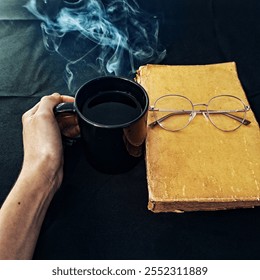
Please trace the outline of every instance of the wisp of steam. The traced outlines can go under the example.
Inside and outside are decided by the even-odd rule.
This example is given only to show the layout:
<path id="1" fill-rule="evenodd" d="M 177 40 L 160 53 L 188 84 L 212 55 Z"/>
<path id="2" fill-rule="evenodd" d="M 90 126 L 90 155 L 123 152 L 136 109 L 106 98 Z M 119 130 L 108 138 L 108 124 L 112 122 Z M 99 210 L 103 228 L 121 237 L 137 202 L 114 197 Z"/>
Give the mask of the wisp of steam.
<path id="1" fill-rule="evenodd" d="M 69 90 L 73 93 L 87 79 L 102 75 L 112 75 L 128 77 L 132 77 L 140 65 L 151 63 L 158 63 L 163 60 L 166 54 L 166 50 L 160 45 L 158 37 L 159 29 L 159 21 L 157 17 L 149 14 L 141 9 L 135 0 L 53 0 L 29 0 L 25 6 L 28 10 L 40 20 L 44 44 L 47 50 L 51 52 L 55 52 L 65 60 L 65 77 Z"/>

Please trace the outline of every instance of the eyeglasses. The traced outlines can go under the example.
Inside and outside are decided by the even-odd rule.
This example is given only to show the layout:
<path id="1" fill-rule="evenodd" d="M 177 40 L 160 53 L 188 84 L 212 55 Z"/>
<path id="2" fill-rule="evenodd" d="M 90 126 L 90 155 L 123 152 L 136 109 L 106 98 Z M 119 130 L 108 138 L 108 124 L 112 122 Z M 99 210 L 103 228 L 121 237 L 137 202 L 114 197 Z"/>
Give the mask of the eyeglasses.
<path id="1" fill-rule="evenodd" d="M 149 111 L 152 111 L 155 121 L 149 124 L 149 127 L 153 128 L 157 125 L 168 131 L 179 131 L 187 127 L 197 114 L 202 114 L 207 119 L 218 129 L 227 132 L 234 131 L 243 125 L 248 126 L 251 122 L 246 119 L 246 112 L 250 111 L 250 106 L 246 105 L 240 98 L 232 95 L 219 95 L 211 98 L 207 104 L 201 103 L 193 104 L 191 100 L 183 95 L 175 94 L 168 94 L 160 97 L 155 101 L 154 105 L 149 107 Z M 206 109 L 198 110 L 194 109 L 198 106 L 204 106 Z"/>

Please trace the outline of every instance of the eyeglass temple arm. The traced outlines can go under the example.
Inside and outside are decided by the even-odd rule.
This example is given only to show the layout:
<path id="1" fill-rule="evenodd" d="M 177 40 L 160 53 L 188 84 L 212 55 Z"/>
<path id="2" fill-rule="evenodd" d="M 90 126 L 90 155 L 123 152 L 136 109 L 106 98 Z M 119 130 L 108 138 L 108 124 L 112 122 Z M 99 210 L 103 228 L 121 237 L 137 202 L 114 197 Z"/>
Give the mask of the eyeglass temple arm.
<path id="1" fill-rule="evenodd" d="M 158 123 L 163 121 L 168 118 L 172 116 L 177 115 L 191 114 L 193 112 L 191 111 L 182 111 L 178 112 L 173 112 L 164 116 L 161 118 L 147 125 L 152 128 L 158 124 Z M 229 113 L 223 112 L 220 113 L 218 112 L 215 113 L 222 114 L 235 120 L 236 120 L 244 125 L 249 125 L 251 122 L 249 120 L 241 118 L 237 116 L 233 115 Z M 202 111 L 198 111 L 195 113 L 207 113 L 206 111 L 200 110 Z M 153 111 L 153 108 L 149 109 L 152 111 Z"/>
<path id="2" fill-rule="evenodd" d="M 164 116 L 157 120 L 147 125 L 152 128 L 157 125 L 158 125 L 159 122 L 163 121 L 168 118 L 175 115 L 179 115 L 190 114 L 191 111 L 188 111 L 184 112 L 173 112 Z M 151 110 L 153 110 L 152 108 Z"/>
<path id="3" fill-rule="evenodd" d="M 232 119 L 236 120 L 244 125 L 249 125 L 251 122 L 249 120 L 241 118 L 241 117 L 236 116 L 229 113 L 221 113 L 228 117 L 232 118 Z"/>

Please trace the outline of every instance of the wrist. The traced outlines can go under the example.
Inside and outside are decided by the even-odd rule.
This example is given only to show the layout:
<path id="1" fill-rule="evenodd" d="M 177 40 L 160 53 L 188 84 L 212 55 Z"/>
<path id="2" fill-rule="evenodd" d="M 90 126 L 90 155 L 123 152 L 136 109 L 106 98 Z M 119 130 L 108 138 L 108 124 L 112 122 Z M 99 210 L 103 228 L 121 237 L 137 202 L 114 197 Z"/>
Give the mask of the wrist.
<path id="1" fill-rule="evenodd" d="M 33 190 L 38 192 L 54 194 L 59 187 L 61 183 L 62 177 L 62 167 L 58 169 L 51 167 L 51 163 L 47 161 L 41 161 L 32 163 L 24 161 L 20 174 L 17 180 L 25 183 L 26 189 Z"/>

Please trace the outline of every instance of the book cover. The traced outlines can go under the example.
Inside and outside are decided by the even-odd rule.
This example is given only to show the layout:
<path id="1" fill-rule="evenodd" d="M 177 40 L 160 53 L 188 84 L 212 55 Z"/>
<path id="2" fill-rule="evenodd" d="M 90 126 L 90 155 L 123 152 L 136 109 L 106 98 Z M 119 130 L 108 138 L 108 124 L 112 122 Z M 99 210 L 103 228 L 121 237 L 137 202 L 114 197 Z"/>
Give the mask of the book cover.
<path id="1" fill-rule="evenodd" d="M 164 129 L 158 125 L 148 128 L 146 144 L 146 162 L 148 189 L 149 196 L 148 209 L 154 212 L 176 212 L 208 210 L 220 210 L 236 208 L 250 208 L 260 205 L 260 141 L 259 126 L 252 111 L 250 109 L 246 114 L 246 118 L 250 124 L 241 126 L 237 130 L 230 132 L 225 132 L 216 128 L 209 120 L 205 114 L 197 114 L 185 129 L 173 132 Z M 148 92 L 151 107 L 156 99 L 164 95 L 174 94 L 185 96 L 195 104 L 206 104 L 212 98 L 219 95 L 231 95 L 239 98 L 248 105 L 247 99 L 239 80 L 234 62 L 217 64 L 188 66 L 154 65 L 146 65 L 139 68 L 136 79 Z M 150 111 L 148 115 L 148 124 L 154 122 L 154 112 Z"/>

